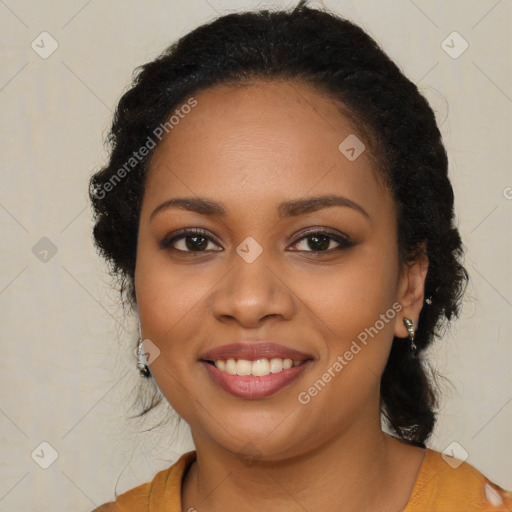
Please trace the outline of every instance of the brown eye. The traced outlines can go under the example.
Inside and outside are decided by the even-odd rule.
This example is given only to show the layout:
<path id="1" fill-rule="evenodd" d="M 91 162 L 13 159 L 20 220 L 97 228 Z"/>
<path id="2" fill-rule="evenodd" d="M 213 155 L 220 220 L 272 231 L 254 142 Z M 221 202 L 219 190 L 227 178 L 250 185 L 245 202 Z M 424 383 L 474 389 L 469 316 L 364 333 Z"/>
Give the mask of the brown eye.
<path id="1" fill-rule="evenodd" d="M 210 247 L 218 245 L 207 235 L 207 232 L 199 229 L 194 230 L 189 230 L 183 231 L 179 234 L 163 240 L 160 244 L 161 248 L 166 249 L 170 249 L 181 252 L 204 252 L 212 250 L 223 250 Z"/>
<path id="2" fill-rule="evenodd" d="M 328 253 L 354 246 L 355 244 L 348 239 L 348 237 L 333 233 L 324 231 L 315 231 L 307 234 L 294 243 L 293 245 L 299 248 L 297 250 L 306 252 L 319 253 Z M 333 247 L 333 243 L 338 245 Z"/>
<path id="3" fill-rule="evenodd" d="M 181 237 L 181 239 L 185 242 L 185 246 L 187 250 L 194 251 L 200 251 L 205 250 L 208 245 L 209 240 L 205 237 L 197 236 L 189 237 L 191 236 Z"/>

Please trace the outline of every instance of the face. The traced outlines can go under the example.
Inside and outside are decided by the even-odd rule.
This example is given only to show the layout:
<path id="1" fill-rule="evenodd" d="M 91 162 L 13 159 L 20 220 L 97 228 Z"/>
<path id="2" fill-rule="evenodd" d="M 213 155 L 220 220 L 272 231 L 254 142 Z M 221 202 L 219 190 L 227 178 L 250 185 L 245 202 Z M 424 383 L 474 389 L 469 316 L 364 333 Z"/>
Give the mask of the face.
<path id="1" fill-rule="evenodd" d="M 190 425 L 194 437 L 210 441 L 233 453 L 240 453 L 250 444 L 261 458 L 272 460 L 307 452 L 343 432 L 373 428 L 379 419 L 379 384 L 394 335 L 406 337 L 399 310 L 408 288 L 408 277 L 399 267 L 395 207 L 390 194 L 376 177 L 368 143 L 360 156 L 353 137 L 358 133 L 331 102 L 306 85 L 292 82 L 255 82 L 242 87 L 220 86 L 194 94 L 197 105 L 181 119 L 156 148 L 147 179 L 140 217 L 135 286 L 143 337 L 160 350 L 149 367 L 158 387 L 178 414 Z M 242 351 L 234 353 L 229 348 L 212 355 L 206 353 L 229 344 L 242 344 Z M 235 375 L 228 373 L 267 373 L 272 363 L 272 373 L 265 376 Z M 235 360 L 215 367 L 204 360 Z M 291 369 L 283 359 L 297 360 Z"/>

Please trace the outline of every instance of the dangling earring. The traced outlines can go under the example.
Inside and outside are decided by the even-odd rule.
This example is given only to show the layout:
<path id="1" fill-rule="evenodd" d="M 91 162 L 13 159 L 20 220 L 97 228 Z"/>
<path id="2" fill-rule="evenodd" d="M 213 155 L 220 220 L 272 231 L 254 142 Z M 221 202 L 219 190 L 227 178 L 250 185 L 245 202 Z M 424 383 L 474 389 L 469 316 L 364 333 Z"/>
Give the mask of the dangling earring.
<path id="1" fill-rule="evenodd" d="M 410 343 L 410 350 L 413 357 L 417 357 L 417 347 L 415 343 L 414 344 L 415 334 L 415 326 L 413 320 L 404 317 L 403 322 L 408 332 L 408 336 Z"/>
<path id="2" fill-rule="evenodd" d="M 138 329 L 139 335 L 139 339 L 137 349 L 137 357 L 138 361 L 137 363 L 137 367 L 141 375 L 142 376 L 148 378 L 151 376 L 149 368 L 146 363 L 146 359 L 144 351 L 141 329 L 140 321 L 139 320 Z"/>

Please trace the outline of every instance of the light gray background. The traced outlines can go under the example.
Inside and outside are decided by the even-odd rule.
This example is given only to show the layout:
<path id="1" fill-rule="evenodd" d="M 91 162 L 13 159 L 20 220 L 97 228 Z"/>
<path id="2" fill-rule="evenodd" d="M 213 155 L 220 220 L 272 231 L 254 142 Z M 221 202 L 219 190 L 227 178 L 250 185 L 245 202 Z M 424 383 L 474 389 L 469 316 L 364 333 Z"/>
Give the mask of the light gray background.
<path id="1" fill-rule="evenodd" d="M 144 423 L 126 419 L 139 380 L 132 351 L 136 324 L 124 319 L 104 268 L 91 242 L 92 219 L 87 197 L 89 175 L 106 161 L 103 142 L 115 105 L 137 66 L 153 58 L 171 42 L 203 22 L 231 10 L 265 5 L 284 6 L 296 3 L 216 0 L 145 1 L 101 0 L 46 1 L 0 0 L 1 67 L 0 71 L 1 137 L 0 212 L 2 259 L 0 280 L 1 372 L 0 427 L 1 436 L 0 511 L 87 511 L 113 498 L 115 485 L 119 493 L 145 481 L 193 447 L 186 427 L 175 431 L 173 422 L 143 434 L 162 415 L 156 414 Z M 440 419 L 430 446 L 441 451 L 456 441 L 469 453 L 468 461 L 501 486 L 512 489 L 512 341 L 511 230 L 512 223 L 511 126 L 512 109 L 511 56 L 512 0 L 353 0 L 325 1 L 326 6 L 364 26 L 423 91 L 436 110 L 450 158 L 459 226 L 468 252 L 466 263 L 472 279 L 461 319 L 431 353 L 434 364 L 454 385 L 445 384 Z M 441 43 L 455 30 L 470 44 L 467 50 L 455 60 L 444 51 Z M 46 31 L 58 42 L 58 49 L 45 60 L 31 48 L 32 40 L 41 47 L 41 32 Z M 42 262 L 31 250 L 42 237 L 48 237 L 58 250 Z M 44 470 L 30 456 L 41 462 L 52 455 L 44 440 L 58 452 L 58 459 Z M 447 39 L 448 44 L 460 49 L 460 41 Z"/>

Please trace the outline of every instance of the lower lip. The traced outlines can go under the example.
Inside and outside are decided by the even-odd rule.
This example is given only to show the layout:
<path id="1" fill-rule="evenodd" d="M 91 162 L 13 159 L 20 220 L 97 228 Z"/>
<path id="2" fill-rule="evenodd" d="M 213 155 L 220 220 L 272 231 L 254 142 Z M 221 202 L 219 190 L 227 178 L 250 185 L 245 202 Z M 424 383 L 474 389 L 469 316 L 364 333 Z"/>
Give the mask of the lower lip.
<path id="1" fill-rule="evenodd" d="M 301 375 L 303 371 L 307 369 L 313 361 L 308 360 L 298 366 L 294 367 L 276 373 L 272 373 L 261 377 L 232 375 L 220 370 L 214 366 L 204 361 L 200 361 L 214 382 L 227 392 L 237 397 L 247 399 L 256 399 L 270 396 L 287 387 Z"/>

